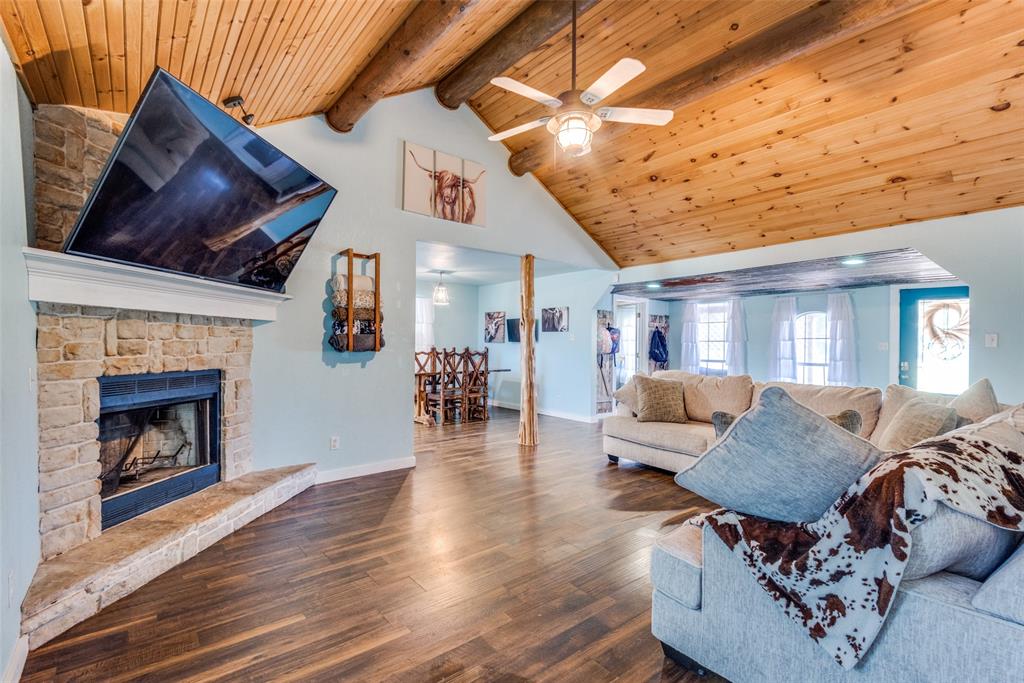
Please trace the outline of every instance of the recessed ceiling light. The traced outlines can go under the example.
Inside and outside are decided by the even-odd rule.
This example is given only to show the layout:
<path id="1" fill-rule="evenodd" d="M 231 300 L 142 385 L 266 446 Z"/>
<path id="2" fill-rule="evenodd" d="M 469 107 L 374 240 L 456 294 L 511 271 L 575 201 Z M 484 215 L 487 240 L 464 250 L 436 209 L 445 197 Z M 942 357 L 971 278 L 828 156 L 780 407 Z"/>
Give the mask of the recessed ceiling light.
<path id="1" fill-rule="evenodd" d="M 857 266 L 862 265 L 866 263 L 866 259 L 858 256 L 850 257 L 842 259 L 841 264 L 845 266 Z"/>
<path id="2" fill-rule="evenodd" d="M 646 286 L 649 289 L 657 289 L 661 288 L 661 287 L 660 283 L 656 283 L 652 282 L 653 283 L 647 283 Z"/>

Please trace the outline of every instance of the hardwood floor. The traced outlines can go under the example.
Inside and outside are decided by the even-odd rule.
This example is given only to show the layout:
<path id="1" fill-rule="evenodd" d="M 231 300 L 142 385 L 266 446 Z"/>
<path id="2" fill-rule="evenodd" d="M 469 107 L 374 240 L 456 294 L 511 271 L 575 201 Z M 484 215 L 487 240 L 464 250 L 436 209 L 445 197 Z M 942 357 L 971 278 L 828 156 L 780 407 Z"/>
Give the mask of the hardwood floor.
<path id="1" fill-rule="evenodd" d="M 497 409 L 491 422 L 435 428 L 416 426 L 417 469 L 315 486 L 30 654 L 23 679 L 27 681 L 232 680 L 491 681 L 687 681 L 694 677 L 663 658 L 659 643 L 650 635 L 649 549 L 656 537 L 710 504 L 674 485 L 668 474 L 635 466 L 608 464 L 601 452 L 599 426 L 541 417 L 541 445 L 534 451 L 517 446 L 517 413 Z"/>

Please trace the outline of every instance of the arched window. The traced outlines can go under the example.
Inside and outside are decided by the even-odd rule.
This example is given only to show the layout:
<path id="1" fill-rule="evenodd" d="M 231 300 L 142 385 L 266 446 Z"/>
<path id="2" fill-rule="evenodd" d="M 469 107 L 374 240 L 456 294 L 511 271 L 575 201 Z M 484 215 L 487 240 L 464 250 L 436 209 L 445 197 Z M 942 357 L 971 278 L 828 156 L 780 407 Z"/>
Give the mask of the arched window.
<path id="1" fill-rule="evenodd" d="M 826 313 L 821 311 L 809 311 L 796 316 L 795 321 L 796 362 L 797 366 L 796 378 L 799 383 L 823 385 L 827 384 L 828 352 L 828 330 Z"/>

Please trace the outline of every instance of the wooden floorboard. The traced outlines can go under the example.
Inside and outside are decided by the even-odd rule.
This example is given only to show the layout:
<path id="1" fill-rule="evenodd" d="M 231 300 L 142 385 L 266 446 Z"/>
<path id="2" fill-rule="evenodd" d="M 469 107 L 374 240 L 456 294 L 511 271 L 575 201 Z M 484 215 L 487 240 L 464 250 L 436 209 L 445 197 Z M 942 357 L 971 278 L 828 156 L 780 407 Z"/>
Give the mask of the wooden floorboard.
<path id="1" fill-rule="evenodd" d="M 655 539 L 710 504 L 675 485 L 669 474 L 632 465 L 611 466 L 601 453 L 599 426 L 541 417 L 541 446 L 522 450 L 517 443 L 518 413 L 497 409 L 491 422 L 433 428 L 416 425 L 416 469 L 315 486 L 30 654 L 24 681 L 242 681 L 688 681 L 697 679 L 664 658 L 650 631 L 649 550 Z"/>

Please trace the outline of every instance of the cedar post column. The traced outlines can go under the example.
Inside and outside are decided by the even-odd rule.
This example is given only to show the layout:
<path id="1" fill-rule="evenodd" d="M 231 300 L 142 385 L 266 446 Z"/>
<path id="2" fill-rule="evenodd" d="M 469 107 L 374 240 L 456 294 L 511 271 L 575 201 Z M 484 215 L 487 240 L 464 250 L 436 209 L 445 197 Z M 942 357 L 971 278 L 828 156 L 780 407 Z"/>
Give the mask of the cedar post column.
<path id="1" fill-rule="evenodd" d="M 521 350 L 521 401 L 519 435 L 519 444 L 525 446 L 536 446 L 538 442 L 538 421 L 536 409 L 535 365 L 534 360 L 534 328 L 535 324 L 534 305 L 534 255 L 528 254 L 521 257 L 521 324 L 520 334 Z"/>

